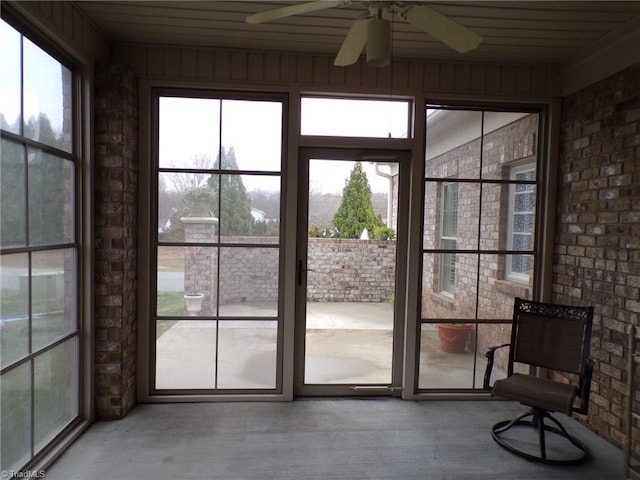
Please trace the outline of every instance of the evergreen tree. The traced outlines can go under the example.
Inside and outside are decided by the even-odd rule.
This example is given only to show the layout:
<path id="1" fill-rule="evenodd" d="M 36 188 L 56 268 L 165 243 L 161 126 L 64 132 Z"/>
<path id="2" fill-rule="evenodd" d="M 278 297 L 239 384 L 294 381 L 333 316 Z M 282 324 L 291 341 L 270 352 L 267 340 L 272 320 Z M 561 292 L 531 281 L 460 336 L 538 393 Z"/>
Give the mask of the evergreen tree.
<path id="1" fill-rule="evenodd" d="M 333 218 L 333 224 L 338 230 L 341 238 L 359 238 L 365 227 L 371 235 L 377 227 L 383 226 L 383 222 L 374 210 L 372 200 L 372 194 L 366 174 L 363 169 L 361 163 L 357 162 L 352 170 L 343 190 L 342 197 L 340 205 Z"/>
<path id="2" fill-rule="evenodd" d="M 213 168 L 217 169 L 222 165 L 222 174 L 214 173 L 210 175 L 205 185 L 188 189 L 182 194 L 181 208 L 171 216 L 171 227 L 165 234 L 165 238 L 173 240 L 182 240 L 184 236 L 184 227 L 179 218 L 186 217 L 192 217 L 211 216 L 219 219 L 220 234 L 224 236 L 239 235 L 249 235 L 253 234 L 254 219 L 251 213 L 251 203 L 241 177 L 234 172 L 238 170 L 237 162 L 233 146 L 226 150 L 223 146 L 221 153 L 214 163 Z"/>
<path id="3" fill-rule="evenodd" d="M 241 235 L 252 235 L 254 219 L 251 213 L 251 204 L 241 177 L 233 172 L 238 170 L 237 159 L 232 145 L 227 151 L 222 147 L 221 163 L 223 171 L 230 171 L 219 175 L 212 175 L 206 184 L 211 188 L 214 201 L 213 212 L 218 212 L 218 194 L 221 198 L 219 215 L 214 215 L 219 218 L 220 234 L 224 236 Z M 220 157 L 213 167 L 217 169 L 220 162 Z"/>

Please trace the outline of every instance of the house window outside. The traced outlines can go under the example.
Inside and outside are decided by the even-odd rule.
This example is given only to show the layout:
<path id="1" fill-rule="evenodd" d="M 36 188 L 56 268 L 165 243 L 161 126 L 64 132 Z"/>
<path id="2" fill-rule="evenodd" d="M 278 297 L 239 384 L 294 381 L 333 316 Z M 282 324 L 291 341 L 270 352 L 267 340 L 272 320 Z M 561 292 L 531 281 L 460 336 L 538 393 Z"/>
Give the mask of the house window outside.
<path id="1" fill-rule="evenodd" d="M 0 469 L 3 473 L 22 470 L 74 426 L 80 415 L 80 364 L 81 334 L 78 320 L 80 247 L 76 237 L 79 225 L 76 202 L 81 165 L 74 143 L 76 104 L 74 100 L 74 74 L 70 68 L 32 41 L 3 19 L 0 23 L 0 120 L 1 124 L 0 225 L 1 272 L 0 285 L 0 374 L 1 410 Z"/>
<path id="2" fill-rule="evenodd" d="M 442 195 L 441 248 L 445 250 L 456 250 L 457 225 L 458 205 L 458 183 L 444 183 L 442 189 Z M 441 265 L 440 284 L 442 292 L 449 295 L 454 295 L 456 291 L 456 253 L 443 253 L 441 256 Z"/>
<path id="3" fill-rule="evenodd" d="M 510 210 L 507 243 L 507 250 L 524 251 L 531 251 L 533 247 L 533 241 L 535 206 L 535 185 L 530 183 L 514 183 L 509 186 L 509 206 Z M 532 254 L 514 254 L 507 256 L 506 278 L 513 281 L 528 282 L 532 268 Z M 518 167 L 511 168 L 510 180 L 520 182 L 527 181 L 531 182 L 535 181 L 535 167 L 529 164 Z"/>

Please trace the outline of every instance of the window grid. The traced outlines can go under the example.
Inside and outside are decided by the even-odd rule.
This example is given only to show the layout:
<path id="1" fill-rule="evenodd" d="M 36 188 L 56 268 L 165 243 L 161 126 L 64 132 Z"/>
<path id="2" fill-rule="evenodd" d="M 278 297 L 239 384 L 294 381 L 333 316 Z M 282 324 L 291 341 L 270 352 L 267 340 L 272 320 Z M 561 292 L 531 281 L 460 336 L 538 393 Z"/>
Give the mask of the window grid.
<path id="1" fill-rule="evenodd" d="M 2 435 L 1 470 L 22 470 L 79 420 L 81 383 L 80 379 L 79 274 L 81 260 L 77 238 L 80 228 L 76 206 L 80 162 L 74 150 L 75 114 L 75 74 L 68 66 L 32 42 L 3 18 L 0 25 L 5 52 L 0 57 L 3 72 L 18 72 L 19 80 L 12 85 L 10 96 L 3 95 L 0 106 L 2 147 L 1 227 L 2 299 L 0 322 L 2 345 L 0 376 L 2 399 Z"/>
<path id="2" fill-rule="evenodd" d="M 499 285 L 507 276 L 499 277 L 513 257 L 523 261 L 520 265 L 525 268 L 528 260 L 532 274 L 535 254 L 534 229 L 529 232 L 523 226 L 535 221 L 536 186 L 537 182 L 536 157 L 541 113 L 534 111 L 526 112 L 502 110 L 494 111 L 460 107 L 447 107 L 427 105 L 422 247 L 421 319 L 418 323 L 419 355 L 416 359 L 418 370 L 415 386 L 417 392 L 450 391 L 474 391 L 482 389 L 482 349 L 508 339 L 511 318 L 507 298 L 513 299 L 513 288 Z M 456 373 L 438 375 L 439 368 L 431 362 L 443 360 L 442 354 L 433 351 L 445 351 L 442 334 L 437 345 L 441 326 L 454 325 L 471 329 L 462 352 L 471 353 L 466 361 L 464 356 L 442 371 L 449 371 L 455 363 L 464 362 L 465 375 L 456 380 Z M 436 268 L 453 264 L 457 288 L 454 295 L 446 294 L 442 270 L 438 275 L 429 275 Z M 455 238 L 446 236 L 453 231 L 451 218 L 452 202 L 447 197 L 448 185 L 459 187 Z M 529 158 L 528 170 L 510 178 L 512 168 L 505 168 L 513 159 Z M 511 201 L 500 193 L 512 191 L 519 197 L 518 223 L 514 231 L 514 213 L 508 210 Z M 446 128 L 433 128 L 432 123 L 445 121 L 461 113 L 461 122 L 448 124 Z M 518 282 L 522 298 L 533 295 L 528 283 Z M 509 146 L 502 146 L 499 142 L 509 138 L 518 138 Z M 486 296 L 489 291 L 496 291 L 506 298 L 503 303 L 493 294 Z M 470 133 L 470 125 L 476 123 L 477 130 Z M 521 121 L 527 126 L 520 130 L 517 124 Z M 476 199 L 469 198 L 469 192 L 475 192 Z M 446 255 L 456 259 L 447 263 Z M 501 125 L 501 114 L 507 119 Z M 430 140 L 437 146 L 431 150 Z M 487 339 L 494 339 L 488 346 Z"/>
<path id="3" fill-rule="evenodd" d="M 151 374 L 153 390 L 171 394 L 194 390 L 204 394 L 274 392 L 281 388 L 280 368 L 275 367 L 275 351 L 273 355 L 273 382 L 240 384 L 223 359 L 230 346 L 241 338 L 243 329 L 257 328 L 265 343 L 253 347 L 267 349 L 281 345 L 280 266 L 282 262 L 281 245 L 280 207 L 271 216 L 251 208 L 250 187 L 266 190 L 280 196 L 282 189 L 282 130 L 273 136 L 279 143 L 266 146 L 267 139 L 252 138 L 257 129 L 241 125 L 253 116 L 251 110 L 258 110 L 255 116 L 268 115 L 271 129 L 279 123 L 282 129 L 285 107 L 284 96 L 254 95 L 214 92 L 210 95 L 174 90 L 156 90 L 156 97 L 159 107 L 156 120 L 162 133 L 157 147 L 155 204 L 159 230 L 155 236 L 156 268 L 152 304 L 156 305 L 152 349 Z M 209 149 L 205 155 L 195 154 L 176 161 L 167 155 L 176 132 L 163 127 L 164 112 L 177 108 L 184 99 L 190 111 L 203 110 L 209 114 L 206 126 L 210 143 L 190 148 Z M 165 372 L 172 368 L 166 343 L 157 339 L 173 326 L 188 325 L 201 330 L 200 338 L 207 342 L 211 355 L 206 358 L 192 359 L 187 352 L 184 364 L 205 365 L 190 383 Z M 167 257 L 169 251 L 169 263 L 177 260 L 183 273 L 185 300 L 174 301 L 168 309 L 163 303 L 168 294 L 162 291 L 161 277 Z M 181 204 L 171 217 L 168 230 L 163 219 L 163 185 L 183 190 Z M 241 141 L 233 138 L 233 131 L 239 127 L 252 134 L 245 136 L 244 141 L 261 145 L 259 162 L 247 162 L 247 154 L 237 150 Z M 250 308 L 251 300 L 250 294 L 275 295 L 278 299 L 268 302 L 260 311 Z M 237 271 L 242 268 L 248 271 L 246 277 L 269 279 L 259 286 L 237 280 Z M 186 292 L 200 298 L 198 305 L 187 307 Z M 179 222 L 184 223 L 184 232 L 172 227 Z M 234 112 L 243 114 L 243 122 L 234 118 Z M 264 274 L 265 267 L 275 269 L 271 274 Z M 252 354 L 249 346 L 238 347 Z M 232 308 L 242 303 L 248 308 Z M 183 125 L 189 128 L 189 122 L 182 120 Z"/>

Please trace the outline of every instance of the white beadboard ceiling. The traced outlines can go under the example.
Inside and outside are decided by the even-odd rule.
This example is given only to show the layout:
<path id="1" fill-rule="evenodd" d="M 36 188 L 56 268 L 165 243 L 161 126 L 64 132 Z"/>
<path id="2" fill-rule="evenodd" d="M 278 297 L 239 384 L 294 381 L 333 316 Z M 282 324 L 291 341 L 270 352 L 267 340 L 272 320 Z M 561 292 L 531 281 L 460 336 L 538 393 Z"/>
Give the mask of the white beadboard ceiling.
<path id="1" fill-rule="evenodd" d="M 403 3 L 424 3 L 483 36 L 483 41 L 476 50 L 463 54 L 453 51 L 427 34 L 396 18 L 393 23 L 393 57 L 479 62 L 520 63 L 553 63 L 568 68 L 590 58 L 608 57 L 619 53 L 615 48 L 624 39 L 624 45 L 637 41 L 634 53 L 627 48 L 623 54 L 637 57 L 640 50 L 640 1 L 435 1 Z M 298 2 L 234 1 L 77 1 L 77 5 L 110 42 L 252 49 L 267 51 L 324 54 L 336 54 L 352 22 L 368 10 L 361 2 L 350 2 L 346 7 L 328 9 L 255 25 L 246 24 L 243 19 L 250 14 Z"/>

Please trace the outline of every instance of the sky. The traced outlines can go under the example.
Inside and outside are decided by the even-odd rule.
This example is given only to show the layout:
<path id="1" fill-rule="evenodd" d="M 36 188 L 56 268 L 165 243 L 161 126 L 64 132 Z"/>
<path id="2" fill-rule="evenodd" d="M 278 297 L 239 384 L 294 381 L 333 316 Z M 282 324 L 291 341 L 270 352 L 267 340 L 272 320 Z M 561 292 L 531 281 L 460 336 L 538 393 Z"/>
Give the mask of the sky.
<path id="1" fill-rule="evenodd" d="M 205 99 L 161 97 L 160 102 L 160 121 L 159 134 L 160 142 L 159 159 L 161 167 L 197 167 L 197 158 L 207 157 L 212 161 L 217 157 L 219 138 L 226 149 L 233 145 L 239 169 L 257 171 L 278 171 L 281 157 L 282 121 L 281 102 L 229 100 Z M 408 102 L 354 101 L 312 98 L 303 100 L 301 115 L 301 130 L 303 134 L 318 135 L 381 137 L 406 137 L 408 110 Z M 353 166 L 351 162 L 333 161 L 329 163 L 318 164 L 311 172 L 310 189 L 320 193 L 341 192 Z M 386 192 L 388 188 L 388 180 L 377 175 L 373 164 L 364 161 L 363 166 L 373 191 Z M 243 182 L 249 191 L 262 188 L 264 177 L 243 176 Z M 220 124 L 220 114 L 224 120 Z"/>
<path id="2" fill-rule="evenodd" d="M 41 111 L 47 115 L 55 132 L 62 132 L 63 116 L 62 76 L 60 69 L 60 63 L 26 38 L 24 38 L 24 74 L 24 97 L 25 118 L 37 117 Z M 20 34 L 2 20 L 0 26 L 0 63 L 3 67 L 0 77 L 0 110 L 9 124 L 13 124 L 20 115 Z"/>

